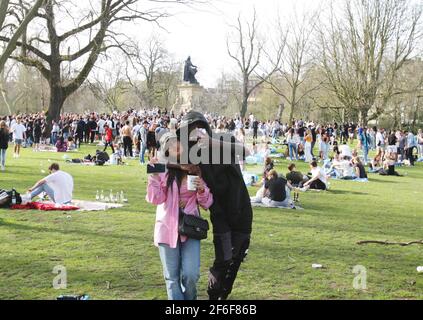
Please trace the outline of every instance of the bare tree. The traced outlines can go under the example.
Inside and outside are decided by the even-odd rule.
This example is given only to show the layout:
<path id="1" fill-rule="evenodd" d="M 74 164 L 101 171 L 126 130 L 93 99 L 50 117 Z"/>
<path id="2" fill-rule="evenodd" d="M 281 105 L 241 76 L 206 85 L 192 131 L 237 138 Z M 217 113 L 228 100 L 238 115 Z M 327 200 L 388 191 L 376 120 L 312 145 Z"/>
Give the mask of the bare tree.
<path id="1" fill-rule="evenodd" d="M 356 110 L 359 115 L 359 119 L 362 124 L 367 124 L 368 120 L 379 117 L 394 93 L 394 83 L 398 73 L 406 61 L 412 57 L 422 33 L 421 26 L 422 6 L 413 6 L 409 0 L 388 0 L 384 1 L 362 0 L 343 1 L 342 12 L 332 7 L 328 26 L 320 29 L 320 44 L 322 51 L 322 66 L 330 89 L 335 95 L 344 108 Z M 383 99 L 380 108 L 375 108 L 377 99 Z"/>
<path id="2" fill-rule="evenodd" d="M 139 82 L 132 81 L 132 77 L 127 68 L 127 77 L 128 81 L 145 103 L 148 108 L 153 107 L 157 96 L 157 77 L 159 72 L 164 66 L 165 62 L 168 57 L 168 53 L 164 47 L 162 41 L 156 36 L 152 36 L 146 43 L 145 45 L 137 44 L 135 46 L 135 50 L 132 56 L 131 63 L 127 66 L 130 66 L 136 70 L 138 74 L 142 74 L 145 79 L 145 86 L 146 90 L 143 90 L 140 86 Z"/>
<path id="3" fill-rule="evenodd" d="M 309 14 L 305 13 L 300 18 L 296 13 L 293 17 L 285 29 L 279 16 L 277 21 L 278 39 L 280 43 L 280 47 L 285 47 L 281 67 L 277 69 L 274 75 L 267 80 L 274 92 L 285 100 L 289 106 L 289 123 L 293 122 L 294 113 L 300 103 L 312 92 L 320 88 L 322 82 L 309 86 L 305 86 L 311 75 L 312 67 L 316 58 L 312 55 L 314 43 L 312 37 L 315 29 L 315 25 L 318 20 L 318 15 L 315 13 Z M 284 111 L 280 109 L 279 113 Z"/>
<path id="4" fill-rule="evenodd" d="M 72 0 L 55 1 L 51 0 L 45 0 L 44 11 L 37 14 L 37 21 L 39 25 L 38 32 L 34 31 L 32 35 L 25 41 L 17 42 L 16 45 L 25 49 L 26 54 L 15 54 L 10 57 L 28 66 L 37 68 L 48 81 L 50 88 L 50 98 L 48 114 L 48 125 L 54 119 L 58 119 L 64 103 L 68 97 L 81 87 L 96 63 L 100 55 L 113 48 L 126 51 L 125 42 L 128 38 L 117 32 L 114 26 L 138 20 L 142 20 L 157 23 L 161 18 L 169 16 L 163 8 L 141 9 L 141 1 L 135 0 L 108 0 L 80 2 L 76 3 Z M 198 2 L 195 0 L 170 0 L 165 3 L 189 4 Z M 63 25 L 68 25 L 73 22 L 75 27 L 63 32 Z M 1 36 L 0 40 L 9 43 L 13 40 L 9 37 Z M 150 3 L 162 3 L 165 1 L 151 0 Z M 73 51 L 69 48 L 79 48 Z M 76 67 L 72 69 L 71 64 Z M 85 62 L 81 61 L 85 58 Z"/>
<path id="5" fill-rule="evenodd" d="M 111 63 L 110 69 L 98 68 L 98 70 L 93 70 L 87 82 L 88 87 L 95 97 L 97 99 L 102 102 L 107 109 L 111 112 L 117 111 L 119 110 L 119 106 L 123 96 L 129 91 L 129 85 L 126 80 L 125 73 L 123 66 L 119 62 L 115 63 Z"/>
<path id="6" fill-rule="evenodd" d="M 12 37 L 8 41 L 7 45 L 3 51 L 0 57 L 0 73 L 4 67 L 6 62 L 10 56 L 16 48 L 18 40 L 25 32 L 27 28 L 29 23 L 36 17 L 40 8 L 43 4 L 45 0 L 38 0 L 32 5 L 25 3 L 21 0 L 19 1 L 19 5 L 24 9 L 26 13 L 22 19 L 12 13 L 17 5 L 11 4 L 9 0 L 1 0 L 0 5 L 0 30 L 3 31 L 3 29 L 7 28 L 11 29 Z M 4 24 L 7 20 L 8 14 L 16 19 L 16 24 L 13 20 L 6 25 Z"/>
<path id="7" fill-rule="evenodd" d="M 236 25 L 232 26 L 234 32 L 232 36 L 227 38 L 227 50 L 230 57 L 237 63 L 242 79 L 242 99 L 240 111 L 242 118 L 247 114 L 249 99 L 256 89 L 257 89 L 279 69 L 283 51 L 283 46 L 276 47 L 276 53 L 273 57 L 273 62 L 270 54 L 264 49 L 264 43 L 260 38 L 258 34 L 258 23 L 256 9 L 254 12 L 251 22 L 243 22 L 239 14 Z M 259 68 L 263 63 L 263 57 L 267 57 L 272 62 L 268 64 L 274 66 L 272 70 L 260 75 L 258 74 Z M 252 77 L 255 77 L 254 82 Z"/>

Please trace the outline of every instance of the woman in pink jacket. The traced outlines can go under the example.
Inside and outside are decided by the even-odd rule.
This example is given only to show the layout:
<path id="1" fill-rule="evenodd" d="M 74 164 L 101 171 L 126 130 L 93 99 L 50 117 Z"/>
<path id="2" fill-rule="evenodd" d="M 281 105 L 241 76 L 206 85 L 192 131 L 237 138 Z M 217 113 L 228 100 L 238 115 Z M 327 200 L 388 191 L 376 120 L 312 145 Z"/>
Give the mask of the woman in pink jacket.
<path id="1" fill-rule="evenodd" d="M 168 169 L 168 173 L 149 175 L 148 180 L 147 195 L 146 199 L 149 203 L 157 205 L 156 222 L 154 236 L 154 241 L 159 250 L 169 300 L 197 300 L 197 283 L 200 277 L 200 241 L 180 236 L 178 232 L 178 226 L 180 207 L 186 214 L 199 216 L 199 206 L 206 210 L 210 208 L 213 203 L 213 198 L 209 189 L 200 177 L 196 180 L 197 191 L 189 191 L 187 187 L 187 178 L 188 172 L 176 169 Z M 176 138 L 169 133 L 161 138 L 160 146 L 172 144 L 174 148 L 168 147 L 171 157 L 179 158 L 183 150 Z M 157 163 L 157 159 L 152 159 L 151 164 Z M 198 168 L 197 175 L 202 176 Z"/>

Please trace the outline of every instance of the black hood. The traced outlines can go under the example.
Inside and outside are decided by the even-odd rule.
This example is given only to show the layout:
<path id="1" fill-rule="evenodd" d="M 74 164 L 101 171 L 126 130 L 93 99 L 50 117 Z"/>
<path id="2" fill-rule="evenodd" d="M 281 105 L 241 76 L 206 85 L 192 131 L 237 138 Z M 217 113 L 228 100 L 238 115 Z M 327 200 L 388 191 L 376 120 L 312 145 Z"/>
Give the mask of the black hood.
<path id="1" fill-rule="evenodd" d="M 212 135 L 212 131 L 209 124 L 207 120 L 202 113 L 194 111 L 191 111 L 185 115 L 182 120 L 180 127 L 181 128 L 188 126 L 189 127 L 195 124 L 200 123 L 203 125 L 204 129 L 206 129 L 210 136 Z M 178 129 L 177 133 L 178 133 L 179 136 L 180 129 Z"/>

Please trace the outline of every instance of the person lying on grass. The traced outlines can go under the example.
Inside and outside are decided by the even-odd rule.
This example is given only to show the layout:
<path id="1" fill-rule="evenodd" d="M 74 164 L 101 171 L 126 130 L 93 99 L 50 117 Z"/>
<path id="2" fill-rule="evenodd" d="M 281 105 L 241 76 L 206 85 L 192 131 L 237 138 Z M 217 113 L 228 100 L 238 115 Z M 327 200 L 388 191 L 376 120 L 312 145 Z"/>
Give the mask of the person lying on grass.
<path id="1" fill-rule="evenodd" d="M 50 200 L 56 204 L 61 205 L 65 205 L 71 203 L 74 185 L 73 178 L 71 175 L 63 171 L 61 171 L 59 166 L 57 163 L 53 163 L 48 169 L 50 173 L 47 177 L 37 182 L 32 188 L 28 189 L 28 195 L 24 196 L 23 200 L 26 200 L 23 202 L 28 202 L 37 196 L 44 192 L 48 196 Z"/>

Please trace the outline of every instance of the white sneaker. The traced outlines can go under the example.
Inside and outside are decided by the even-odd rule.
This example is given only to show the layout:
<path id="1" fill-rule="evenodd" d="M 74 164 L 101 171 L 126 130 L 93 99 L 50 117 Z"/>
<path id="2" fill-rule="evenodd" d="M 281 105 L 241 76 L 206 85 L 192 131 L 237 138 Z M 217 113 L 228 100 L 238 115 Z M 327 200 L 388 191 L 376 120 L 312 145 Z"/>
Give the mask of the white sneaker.
<path id="1" fill-rule="evenodd" d="M 1 166 L 1 171 L 5 171 L 5 167 L 3 166 Z"/>

